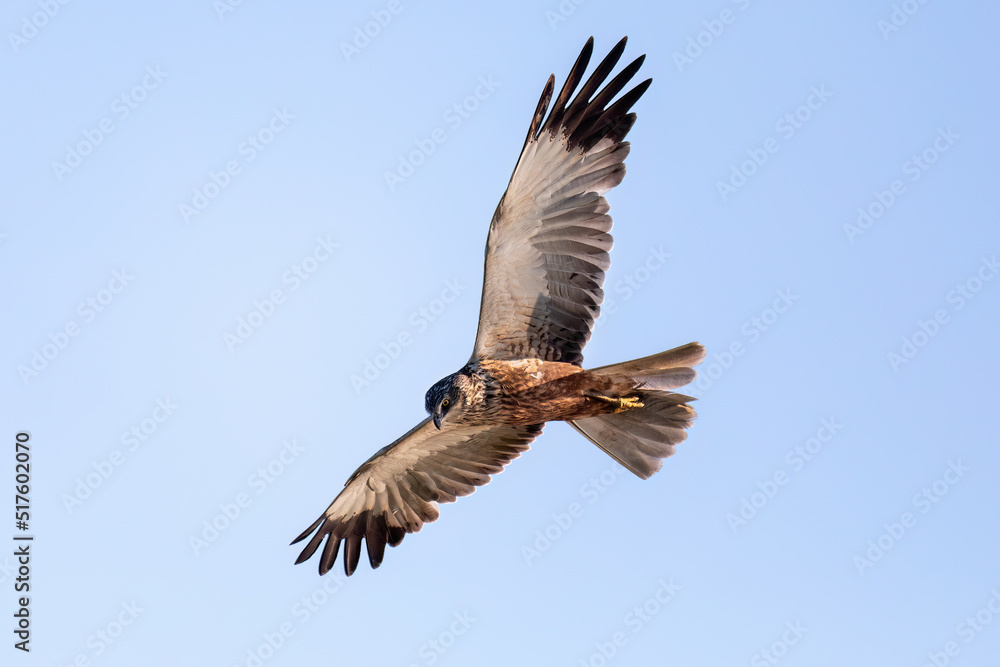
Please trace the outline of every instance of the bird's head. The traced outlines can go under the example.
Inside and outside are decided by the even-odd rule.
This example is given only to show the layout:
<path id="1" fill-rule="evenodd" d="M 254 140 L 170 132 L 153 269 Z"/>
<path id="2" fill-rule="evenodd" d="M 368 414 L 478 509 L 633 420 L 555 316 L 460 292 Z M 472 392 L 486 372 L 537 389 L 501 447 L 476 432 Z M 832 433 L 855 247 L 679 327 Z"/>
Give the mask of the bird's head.
<path id="1" fill-rule="evenodd" d="M 446 377 L 434 384 L 427 392 L 425 398 L 425 408 L 431 416 L 436 427 L 440 429 L 446 417 L 461 410 L 464 404 L 463 377 L 456 373 Z"/>

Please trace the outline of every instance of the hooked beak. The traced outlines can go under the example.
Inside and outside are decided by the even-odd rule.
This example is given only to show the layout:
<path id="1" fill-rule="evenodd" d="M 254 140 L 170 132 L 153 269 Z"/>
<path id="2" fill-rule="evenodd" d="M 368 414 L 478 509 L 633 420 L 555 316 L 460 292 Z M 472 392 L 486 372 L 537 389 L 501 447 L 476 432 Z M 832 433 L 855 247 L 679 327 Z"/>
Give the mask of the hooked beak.
<path id="1" fill-rule="evenodd" d="M 438 412 L 435 412 L 432 416 L 433 423 L 438 430 L 442 429 L 441 428 L 442 415 Z"/>

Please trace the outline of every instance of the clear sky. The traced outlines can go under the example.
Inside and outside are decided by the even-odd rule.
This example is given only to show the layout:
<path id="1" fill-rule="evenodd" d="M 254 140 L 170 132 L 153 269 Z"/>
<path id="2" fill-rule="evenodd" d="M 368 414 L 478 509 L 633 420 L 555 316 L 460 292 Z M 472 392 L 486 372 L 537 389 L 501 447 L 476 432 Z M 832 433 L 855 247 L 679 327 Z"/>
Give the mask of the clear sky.
<path id="1" fill-rule="evenodd" d="M 932 2 L 503 2 L 302 2 L 95 3 L 17 0 L 0 10 L 3 146 L 0 233 L 0 412 L 2 513 L 0 663 L 29 665 L 752 665 L 993 665 L 1000 652 L 1000 457 L 996 427 L 1000 234 L 997 223 L 997 8 L 988 3 Z M 291 540 L 320 514 L 359 463 L 422 419 L 425 389 L 466 362 L 474 339 L 487 224 L 512 170 L 545 79 L 553 71 L 560 83 L 590 34 L 599 58 L 628 34 L 627 58 L 648 54 L 640 74 L 655 80 L 638 104 L 626 181 L 608 195 L 616 227 L 605 314 L 586 352 L 587 366 L 617 362 L 700 340 L 710 351 L 694 389 L 700 418 L 677 454 L 647 482 L 632 477 L 564 424 L 552 424 L 528 453 L 474 495 L 441 508 L 441 519 L 387 552 L 381 569 L 317 576 L 315 559 L 297 567 Z M 15 535 L 30 534 L 30 655 L 15 650 Z M 30 523 L 23 533 L 14 527 L 15 438 L 30 434 Z"/>

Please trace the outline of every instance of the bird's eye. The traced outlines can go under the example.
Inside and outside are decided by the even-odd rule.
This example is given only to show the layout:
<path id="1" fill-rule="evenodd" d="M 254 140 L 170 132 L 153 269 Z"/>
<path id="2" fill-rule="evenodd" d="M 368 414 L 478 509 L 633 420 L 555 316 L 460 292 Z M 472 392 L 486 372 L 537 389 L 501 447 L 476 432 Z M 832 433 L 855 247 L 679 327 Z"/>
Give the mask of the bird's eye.
<path id="1" fill-rule="evenodd" d="M 450 400 L 446 398 L 442 400 L 441 405 L 442 408 L 446 408 L 450 405 Z"/>

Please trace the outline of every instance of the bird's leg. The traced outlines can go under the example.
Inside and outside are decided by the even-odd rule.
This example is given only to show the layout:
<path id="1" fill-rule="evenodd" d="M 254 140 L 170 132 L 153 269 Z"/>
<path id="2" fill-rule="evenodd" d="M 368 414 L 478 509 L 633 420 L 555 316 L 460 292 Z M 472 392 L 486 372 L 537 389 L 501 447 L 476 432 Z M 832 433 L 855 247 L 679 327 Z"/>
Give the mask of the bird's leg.
<path id="1" fill-rule="evenodd" d="M 645 406 L 638 397 L 632 397 L 614 398 L 605 396 L 596 392 L 587 392 L 587 396 L 615 406 L 615 413 L 623 412 L 632 409 L 641 408 Z"/>

